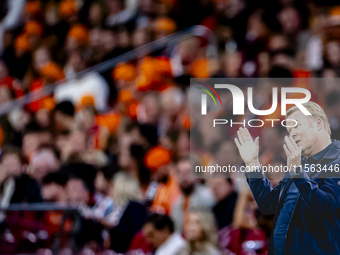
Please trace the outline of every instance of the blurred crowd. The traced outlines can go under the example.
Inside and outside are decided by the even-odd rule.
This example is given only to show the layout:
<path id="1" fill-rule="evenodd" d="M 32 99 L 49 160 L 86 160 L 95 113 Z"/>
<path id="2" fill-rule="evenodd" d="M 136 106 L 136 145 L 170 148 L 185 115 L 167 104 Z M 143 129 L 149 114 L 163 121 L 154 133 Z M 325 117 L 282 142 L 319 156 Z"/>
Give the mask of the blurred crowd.
<path id="1" fill-rule="evenodd" d="M 311 91 L 312 100 L 322 105 L 328 115 L 334 140 L 340 138 L 340 86 L 336 83 L 340 73 L 340 6 L 335 6 L 337 1 L 287 0 L 9 0 L 2 0 L 0 6 L 0 106 L 39 91 L 52 84 L 57 84 L 53 94 L 32 98 L 25 106 L 18 105 L 0 116 L 1 163 L 0 168 L 0 208 L 6 208 L 14 204 L 36 203 L 61 206 L 68 210 L 26 211 L 0 211 L 0 253 L 77 254 L 149 254 L 164 255 L 187 254 L 235 254 L 239 255 L 266 254 L 273 218 L 260 213 L 246 183 L 239 178 L 195 178 L 190 173 L 195 165 L 219 164 L 240 166 L 242 162 L 233 141 L 236 129 L 219 127 L 222 135 L 210 132 L 208 124 L 195 122 L 189 111 L 190 78 L 287 78 L 277 81 L 276 85 L 304 87 Z M 140 56 L 99 73 L 90 68 L 154 41 L 162 42 L 171 34 L 196 25 L 191 37 L 173 47 L 154 51 L 145 56 L 140 51 Z M 286 164 L 281 141 L 286 131 L 278 126 L 250 130 L 252 134 L 260 135 L 260 159 L 263 164 L 279 165 Z M 261 95 L 260 109 L 269 109 L 271 104 L 271 86 L 254 87 L 254 96 Z M 227 107 L 211 112 L 209 118 L 232 118 L 232 111 Z M 190 144 L 190 133 L 201 138 L 199 143 Z M 268 175 L 274 187 L 281 178 Z M 218 57 L 209 54 L 209 47 L 214 47 Z M 311 82 L 306 78 L 325 78 Z M 304 82 L 293 82 L 298 78 Z"/>

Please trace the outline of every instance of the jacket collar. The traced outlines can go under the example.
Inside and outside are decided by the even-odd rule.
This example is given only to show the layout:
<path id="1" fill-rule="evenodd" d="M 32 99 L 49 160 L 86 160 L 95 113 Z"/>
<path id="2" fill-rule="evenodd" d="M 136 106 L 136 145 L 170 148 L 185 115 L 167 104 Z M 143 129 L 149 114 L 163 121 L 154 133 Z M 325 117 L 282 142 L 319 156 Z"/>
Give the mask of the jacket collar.
<path id="1" fill-rule="evenodd" d="M 334 160 L 340 153 L 340 143 L 338 140 L 332 139 L 332 143 L 326 147 L 326 148 L 319 152 L 314 155 L 307 158 L 304 156 L 302 156 L 302 162 L 312 161 L 316 162 L 320 162 L 320 160 L 328 159 L 329 160 Z M 308 162 L 311 163 L 313 162 Z"/>
<path id="2" fill-rule="evenodd" d="M 330 159 L 334 160 L 340 153 L 340 142 L 338 140 L 332 139 L 332 146 L 326 153 L 323 158 L 326 159 Z"/>

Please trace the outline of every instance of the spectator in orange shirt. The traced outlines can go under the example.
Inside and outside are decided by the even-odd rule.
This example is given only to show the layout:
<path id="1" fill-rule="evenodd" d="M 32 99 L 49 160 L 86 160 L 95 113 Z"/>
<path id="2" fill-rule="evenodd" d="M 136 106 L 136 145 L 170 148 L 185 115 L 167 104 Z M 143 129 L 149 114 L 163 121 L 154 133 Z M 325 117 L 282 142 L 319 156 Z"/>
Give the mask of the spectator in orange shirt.
<path id="1" fill-rule="evenodd" d="M 179 196 L 180 193 L 176 177 L 173 171 L 172 166 L 172 158 L 170 152 L 160 146 L 155 146 L 147 152 L 144 158 L 144 163 L 150 170 L 154 172 L 153 176 L 159 184 L 157 188 L 155 196 L 150 209 L 153 212 L 163 214 L 169 214 L 172 208 L 173 204 Z"/>

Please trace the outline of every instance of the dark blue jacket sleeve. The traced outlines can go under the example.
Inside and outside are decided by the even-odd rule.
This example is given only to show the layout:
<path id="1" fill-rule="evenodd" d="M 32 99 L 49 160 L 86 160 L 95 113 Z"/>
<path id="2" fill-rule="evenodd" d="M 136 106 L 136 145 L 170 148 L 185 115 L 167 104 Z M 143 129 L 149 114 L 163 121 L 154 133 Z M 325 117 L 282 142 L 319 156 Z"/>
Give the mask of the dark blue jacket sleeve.
<path id="1" fill-rule="evenodd" d="M 302 171 L 299 175 L 292 175 L 292 177 L 296 186 L 299 190 L 301 196 L 310 210 L 319 218 L 323 218 L 330 214 L 333 214 L 336 210 L 340 208 L 340 187 L 338 184 L 340 180 L 339 178 L 337 178 L 339 174 L 333 175 L 335 176 L 330 175 L 322 181 L 323 182 L 318 183 L 310 179 L 306 173 Z"/>
<path id="2" fill-rule="evenodd" d="M 282 181 L 275 187 L 273 189 L 269 180 L 263 174 L 261 168 L 255 172 L 250 172 L 246 173 L 247 180 L 253 195 L 258 205 L 260 212 L 264 215 L 270 215 L 275 213 L 278 204 L 280 189 L 281 189 Z"/>

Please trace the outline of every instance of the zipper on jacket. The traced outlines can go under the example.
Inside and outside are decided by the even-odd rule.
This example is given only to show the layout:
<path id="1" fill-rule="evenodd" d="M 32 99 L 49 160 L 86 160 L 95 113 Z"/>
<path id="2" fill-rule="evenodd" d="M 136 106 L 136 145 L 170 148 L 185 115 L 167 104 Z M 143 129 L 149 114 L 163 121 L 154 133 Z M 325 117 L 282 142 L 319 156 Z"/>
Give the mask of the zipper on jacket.
<path id="1" fill-rule="evenodd" d="M 285 254 L 286 242 L 289 229 L 291 221 L 293 217 L 293 215 L 295 211 L 297 205 L 300 197 L 300 192 L 297 198 L 297 201 L 292 212 L 292 214 L 289 221 L 286 235 L 285 236 L 285 241 L 284 239 L 285 247 L 284 245 L 283 255 Z"/>

